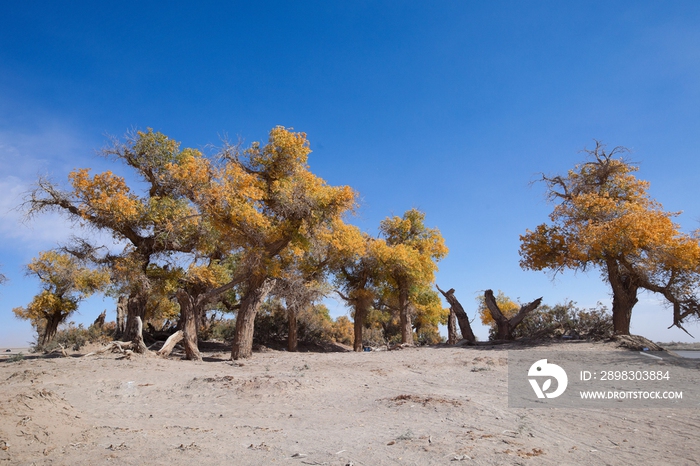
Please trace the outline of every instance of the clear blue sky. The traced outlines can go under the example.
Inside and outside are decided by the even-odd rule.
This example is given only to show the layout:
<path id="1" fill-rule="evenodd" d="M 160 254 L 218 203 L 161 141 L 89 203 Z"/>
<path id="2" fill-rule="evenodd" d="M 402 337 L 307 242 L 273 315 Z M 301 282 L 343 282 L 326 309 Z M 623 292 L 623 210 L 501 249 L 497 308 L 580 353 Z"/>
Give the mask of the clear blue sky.
<path id="1" fill-rule="evenodd" d="M 32 339 L 30 324 L 12 318 L 11 308 L 29 303 L 39 283 L 23 275 L 23 266 L 41 250 L 54 247 L 71 235 L 71 225 L 52 215 L 24 225 L 15 207 L 40 174 L 64 183 L 68 172 L 77 167 L 123 170 L 94 155 L 110 135 L 122 136 L 128 129 L 152 127 L 194 148 L 218 143 L 221 135 L 251 141 L 265 139 L 270 128 L 280 124 L 307 133 L 312 146 L 311 169 L 332 184 L 349 184 L 361 193 L 362 205 L 354 222 L 373 233 L 382 218 L 416 207 L 427 213 L 427 224 L 441 229 L 451 253 L 441 263 L 437 281 L 443 289 L 452 288 L 473 317 L 476 297 L 489 287 L 526 302 L 540 296 L 550 305 L 570 298 L 584 306 L 610 302 L 609 290 L 597 271 L 552 277 L 519 269 L 519 235 L 547 220 L 551 207 L 545 202 L 543 185 L 529 185 L 538 172 L 563 173 L 581 159 L 580 149 L 592 146 L 594 137 L 612 146 L 627 145 L 641 168 L 639 176 L 651 182 L 651 194 L 669 210 L 684 210 L 678 221 L 687 232 L 699 227 L 700 3 L 691 1 L 510 2 L 442 1 L 418 3 L 397 1 L 305 2 L 111 2 L 0 2 L 0 264 L 10 281 L 0 289 L 0 346 L 21 345 Z M 632 331 L 657 340 L 688 340 L 680 331 L 668 330 L 672 312 L 651 295 L 643 295 L 632 318 Z M 84 304 L 73 320 L 90 323 L 103 308 L 113 313 L 113 302 L 97 297 Z M 488 332 L 478 325 L 477 332 L 484 339 Z M 690 325 L 691 333 L 700 334 L 700 326 Z M 334 315 L 347 311 L 336 305 Z"/>

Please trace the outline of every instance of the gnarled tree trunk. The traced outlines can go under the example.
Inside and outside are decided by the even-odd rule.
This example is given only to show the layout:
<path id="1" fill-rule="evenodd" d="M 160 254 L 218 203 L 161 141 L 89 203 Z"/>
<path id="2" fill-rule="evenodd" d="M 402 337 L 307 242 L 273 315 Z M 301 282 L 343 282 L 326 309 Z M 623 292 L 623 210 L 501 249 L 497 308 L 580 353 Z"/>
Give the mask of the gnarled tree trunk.
<path id="1" fill-rule="evenodd" d="M 125 331 L 122 339 L 128 341 L 132 340 L 137 336 L 138 326 L 136 319 L 137 317 L 143 322 L 145 318 L 146 306 L 148 299 L 148 294 L 144 291 L 132 293 L 128 298 L 126 307 L 127 313 L 125 327 Z"/>
<path id="2" fill-rule="evenodd" d="M 638 301 L 637 295 L 639 286 L 632 277 L 624 272 L 615 260 L 609 260 L 606 262 L 609 281 L 613 291 L 612 316 L 615 335 L 629 335 L 632 311 L 633 308 Z"/>
<path id="3" fill-rule="evenodd" d="M 354 313 L 353 319 L 354 319 L 353 331 L 354 335 L 353 348 L 354 352 L 359 352 L 363 351 L 363 332 L 365 321 L 374 298 L 374 294 L 365 288 L 361 288 L 353 291 L 348 297 L 338 290 L 336 291 L 341 297 L 343 299 L 352 306 Z"/>
<path id="4" fill-rule="evenodd" d="M 471 344 L 476 344 L 476 338 L 473 332 L 468 316 L 460 303 L 454 295 L 455 291 L 453 288 L 445 292 L 436 284 L 436 288 L 441 292 L 450 305 L 450 309 L 455 315 L 460 327 L 462 338 L 466 340 Z"/>
<path id="5" fill-rule="evenodd" d="M 181 330 L 179 330 L 173 334 L 166 340 L 164 344 L 158 352 L 157 354 L 160 356 L 169 356 L 176 345 L 184 339 L 184 332 Z"/>
<path id="6" fill-rule="evenodd" d="M 274 286 L 275 280 L 266 278 L 252 277 L 248 283 L 248 288 L 241 301 L 240 309 L 237 316 L 231 356 L 233 360 L 252 357 L 252 352 L 254 328 L 254 321 L 259 308 L 262 303 Z"/>
<path id="7" fill-rule="evenodd" d="M 62 319 L 61 311 L 59 309 L 57 312 L 51 313 L 46 316 L 46 324 L 41 340 L 40 344 L 43 346 L 51 342 L 57 333 L 57 329 Z"/>
<path id="8" fill-rule="evenodd" d="M 116 331 L 115 338 L 120 339 L 125 333 L 126 329 L 126 325 L 127 307 L 128 297 L 123 295 L 118 298 L 116 309 Z"/>
<path id="9" fill-rule="evenodd" d="M 351 300 L 354 310 L 354 337 L 353 350 L 356 352 L 362 352 L 364 349 L 363 336 L 363 332 L 366 319 L 373 301 L 373 295 L 363 290 L 358 293 L 356 297 Z"/>
<path id="10" fill-rule="evenodd" d="M 527 314 L 536 309 L 541 303 L 542 299 L 541 297 L 528 304 L 522 306 L 516 315 L 509 319 L 504 316 L 497 304 L 494 296 L 492 290 L 485 290 L 485 302 L 497 326 L 497 339 L 502 340 L 514 340 L 513 330 L 520 324 Z"/>
<path id="11" fill-rule="evenodd" d="M 143 339 L 143 323 L 140 317 L 136 316 L 134 320 L 135 320 L 135 335 L 132 342 L 133 351 L 137 353 L 144 354 L 149 354 L 150 352 L 146 346 Z"/>
<path id="12" fill-rule="evenodd" d="M 364 320 L 367 312 L 360 307 L 355 307 L 353 329 L 354 336 L 353 345 L 353 351 L 358 352 L 363 352 L 363 336 Z"/>
<path id="13" fill-rule="evenodd" d="M 451 307 L 450 310 L 447 322 L 448 335 L 447 344 L 452 345 L 456 344 L 458 340 L 457 329 L 457 320 L 454 312 Z"/>
<path id="14" fill-rule="evenodd" d="M 198 349 L 198 338 L 197 334 L 198 326 L 198 303 L 197 299 L 185 291 L 181 289 L 176 292 L 176 297 L 180 306 L 180 327 L 183 333 L 183 340 L 185 349 L 186 359 L 201 361 L 202 357 Z"/>

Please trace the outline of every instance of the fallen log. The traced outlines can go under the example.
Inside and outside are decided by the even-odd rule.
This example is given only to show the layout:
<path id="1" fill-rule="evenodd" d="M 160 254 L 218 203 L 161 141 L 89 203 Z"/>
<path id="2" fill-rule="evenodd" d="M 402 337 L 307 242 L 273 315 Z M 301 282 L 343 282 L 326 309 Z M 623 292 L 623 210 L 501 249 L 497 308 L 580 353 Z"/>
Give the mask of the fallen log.
<path id="1" fill-rule="evenodd" d="M 182 330 L 178 330 L 178 331 L 171 335 L 166 341 L 161 349 L 157 353 L 158 356 L 164 357 L 169 356 L 176 345 L 184 339 L 184 333 Z"/>

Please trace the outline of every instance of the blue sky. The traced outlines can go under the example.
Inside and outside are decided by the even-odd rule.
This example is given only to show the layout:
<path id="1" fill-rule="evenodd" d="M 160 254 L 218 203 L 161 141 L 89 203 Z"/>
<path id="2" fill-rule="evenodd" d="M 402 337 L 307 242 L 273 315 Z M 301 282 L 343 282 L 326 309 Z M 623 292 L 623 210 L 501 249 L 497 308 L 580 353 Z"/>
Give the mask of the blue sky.
<path id="1" fill-rule="evenodd" d="M 362 204 L 353 222 L 373 233 L 382 218 L 415 207 L 426 212 L 428 225 L 441 229 L 451 253 L 441 263 L 437 281 L 443 289 L 452 288 L 473 317 L 476 297 L 489 287 L 526 302 L 542 295 L 549 305 L 570 299 L 585 307 L 610 302 L 609 290 L 597 271 L 553 277 L 519 269 L 519 235 L 547 220 L 551 207 L 544 199 L 544 186 L 529 184 L 540 173 L 562 173 L 582 159 L 581 148 L 594 146 L 594 139 L 632 149 L 632 158 L 640 164 L 639 177 L 651 181 L 651 194 L 669 210 L 685 212 L 677 219 L 686 232 L 699 227 L 700 72 L 700 5 L 696 2 L 513 2 L 439 1 L 430 3 L 378 1 L 326 2 L 123 2 L 98 6 L 93 2 L 26 2 L 0 2 L 0 264 L 10 280 L 0 291 L 0 346 L 23 345 L 32 338 L 29 324 L 12 318 L 11 308 L 27 304 L 38 289 L 38 282 L 24 276 L 22 267 L 41 250 L 52 248 L 76 232 L 58 216 L 45 216 L 27 224 L 15 207 L 40 174 L 62 183 L 71 169 L 82 167 L 128 173 L 94 153 L 106 144 L 106 135 L 122 136 L 128 129 L 152 127 L 194 148 L 218 143 L 223 135 L 248 142 L 265 139 L 270 128 L 280 124 L 307 133 L 311 143 L 310 169 L 332 184 L 348 184 L 360 193 Z M 643 295 L 632 316 L 632 332 L 657 340 L 689 340 L 681 331 L 667 329 L 672 313 L 652 295 Z M 94 297 L 83 305 L 73 321 L 90 323 L 103 308 L 113 313 L 112 300 Z M 331 302 L 335 316 L 347 310 Z M 476 334 L 485 339 L 488 331 L 477 325 Z M 700 334 L 698 325 L 689 325 L 691 333 Z"/>

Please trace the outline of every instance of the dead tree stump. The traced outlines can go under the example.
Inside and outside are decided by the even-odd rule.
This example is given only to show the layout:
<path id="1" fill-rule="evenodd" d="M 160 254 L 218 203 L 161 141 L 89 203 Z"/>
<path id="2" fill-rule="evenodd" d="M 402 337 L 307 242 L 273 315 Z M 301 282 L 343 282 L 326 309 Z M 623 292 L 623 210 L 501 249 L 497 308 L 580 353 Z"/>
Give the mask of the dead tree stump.
<path id="1" fill-rule="evenodd" d="M 455 290 L 451 289 L 446 292 L 444 291 L 436 284 L 437 289 L 441 292 L 448 302 L 452 311 L 453 311 L 459 324 L 463 339 L 467 340 L 471 344 L 476 344 L 476 338 L 474 334 L 468 317 L 462 306 L 454 295 Z"/>
<path id="2" fill-rule="evenodd" d="M 497 340 L 514 340 L 513 331 L 523 320 L 528 314 L 536 309 L 541 303 L 542 297 L 535 300 L 530 303 L 521 306 L 517 314 L 509 319 L 503 314 L 497 304 L 492 290 L 485 290 L 485 303 L 491 314 L 497 326 Z"/>

